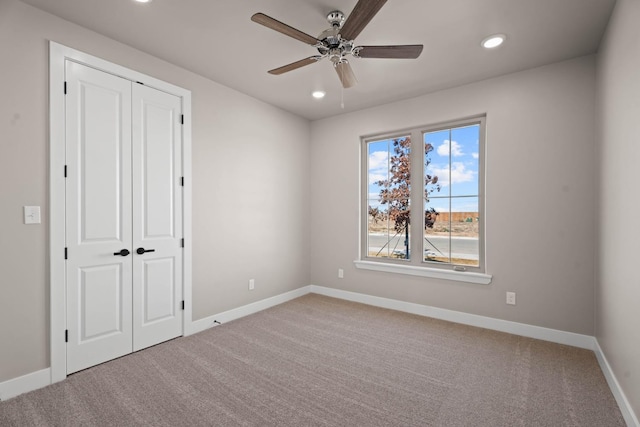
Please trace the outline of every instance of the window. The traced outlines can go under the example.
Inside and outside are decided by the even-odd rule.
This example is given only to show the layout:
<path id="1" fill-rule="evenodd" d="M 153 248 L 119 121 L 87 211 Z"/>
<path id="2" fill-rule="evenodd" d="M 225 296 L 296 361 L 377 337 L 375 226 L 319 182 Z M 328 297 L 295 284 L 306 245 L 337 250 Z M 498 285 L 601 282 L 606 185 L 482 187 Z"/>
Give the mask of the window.
<path id="1" fill-rule="evenodd" d="M 367 257 L 410 259 L 409 206 L 410 201 L 411 139 L 410 135 L 396 137 L 367 143 L 368 153 L 368 174 L 367 181 L 369 185 L 367 196 L 368 227 L 367 238 Z"/>
<path id="2" fill-rule="evenodd" d="M 441 269 L 459 272 L 484 272 L 483 230 L 484 214 L 483 204 L 484 128 L 484 117 L 413 129 L 404 132 L 363 139 L 363 217 L 362 260 L 413 267 Z M 415 207 L 423 206 L 420 210 L 410 208 Z"/>

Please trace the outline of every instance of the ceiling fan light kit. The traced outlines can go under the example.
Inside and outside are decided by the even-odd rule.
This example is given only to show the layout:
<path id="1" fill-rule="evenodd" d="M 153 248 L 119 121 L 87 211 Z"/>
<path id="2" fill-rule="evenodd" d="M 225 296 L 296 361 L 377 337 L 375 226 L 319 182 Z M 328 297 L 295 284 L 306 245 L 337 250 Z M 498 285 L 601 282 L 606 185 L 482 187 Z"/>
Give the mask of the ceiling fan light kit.
<path id="1" fill-rule="evenodd" d="M 291 71 L 327 58 L 332 62 L 344 89 L 352 87 L 358 82 L 348 60 L 348 56 L 361 58 L 415 59 L 422 53 L 423 45 L 362 46 L 356 46 L 354 40 L 388 0 L 359 0 L 348 19 L 341 11 L 336 10 L 329 13 L 326 18 L 331 27 L 321 33 L 317 38 L 309 35 L 262 13 L 256 13 L 250 18 L 255 22 L 317 48 L 318 54 L 269 71 L 270 74 L 279 75 Z"/>

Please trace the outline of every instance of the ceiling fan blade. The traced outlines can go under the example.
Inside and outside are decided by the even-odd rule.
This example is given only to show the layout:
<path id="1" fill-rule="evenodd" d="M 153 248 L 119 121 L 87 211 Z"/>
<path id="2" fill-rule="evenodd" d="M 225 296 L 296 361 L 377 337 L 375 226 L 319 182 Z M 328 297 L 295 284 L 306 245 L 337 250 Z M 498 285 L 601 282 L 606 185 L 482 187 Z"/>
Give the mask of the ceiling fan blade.
<path id="1" fill-rule="evenodd" d="M 391 46 L 360 46 L 358 51 L 357 56 L 361 58 L 383 58 L 406 59 L 414 59 L 419 57 L 423 49 L 423 45 L 393 45 Z"/>
<path id="2" fill-rule="evenodd" d="M 352 40 L 356 38 L 387 1 L 388 0 L 359 0 L 344 24 L 340 32 L 342 37 L 347 40 Z"/>
<path id="3" fill-rule="evenodd" d="M 340 62 L 334 66 L 344 88 L 349 88 L 356 85 L 357 80 L 349 63 L 347 62 Z"/>
<path id="4" fill-rule="evenodd" d="M 302 67 L 317 62 L 322 57 L 316 56 L 311 56 L 313 57 L 306 58 L 292 63 L 269 71 L 267 72 L 274 75 L 279 75 Z"/>
<path id="5" fill-rule="evenodd" d="M 313 46 L 320 42 L 319 40 L 307 34 L 292 27 L 266 15 L 262 13 L 256 13 L 250 19 L 255 22 L 293 38 Z"/>

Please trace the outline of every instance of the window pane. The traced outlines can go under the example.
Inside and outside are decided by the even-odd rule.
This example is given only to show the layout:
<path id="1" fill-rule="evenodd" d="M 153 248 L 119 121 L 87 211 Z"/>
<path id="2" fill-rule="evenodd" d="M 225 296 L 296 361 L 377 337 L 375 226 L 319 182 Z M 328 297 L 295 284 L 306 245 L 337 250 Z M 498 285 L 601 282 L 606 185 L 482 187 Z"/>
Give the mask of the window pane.
<path id="1" fill-rule="evenodd" d="M 389 226 L 388 215 L 386 209 L 369 205 L 368 224 L 367 249 L 367 256 L 378 257 L 389 257 L 389 252 L 386 245 L 389 237 Z"/>
<path id="2" fill-rule="evenodd" d="M 383 141 L 372 142 L 368 144 L 368 172 L 369 194 L 374 194 L 376 198 L 379 193 L 379 188 L 378 181 L 383 181 L 388 179 L 390 146 L 390 141 L 387 140 Z"/>
<path id="3" fill-rule="evenodd" d="M 451 196 L 478 196 L 479 148 L 479 132 L 480 126 L 476 124 L 470 126 L 455 128 L 451 130 L 451 140 L 450 145 L 451 159 L 450 176 Z"/>
<path id="4" fill-rule="evenodd" d="M 454 264 L 474 266 L 479 266 L 479 204 L 477 197 L 463 197 L 461 198 L 452 198 L 451 203 L 452 208 L 451 217 L 451 262 Z"/>
<path id="5" fill-rule="evenodd" d="M 390 220 L 387 209 L 382 209 L 370 208 L 368 217 L 367 256 L 372 257 L 391 258 L 408 259 L 408 249 L 410 246 L 410 242 L 405 240 L 408 238 L 407 232 L 407 228 L 403 226 L 396 227 L 396 223 Z"/>
<path id="6" fill-rule="evenodd" d="M 449 198 L 445 199 L 441 198 L 437 199 L 432 198 L 427 202 L 425 200 L 425 209 L 424 240 L 423 245 L 424 251 L 424 261 L 430 261 L 440 263 L 450 263 L 450 240 L 449 233 L 451 225 L 449 219 Z"/>
<path id="7" fill-rule="evenodd" d="M 387 245 L 383 244 L 388 241 L 389 227 L 389 220 L 386 205 L 382 205 L 380 197 L 381 183 L 388 181 L 389 175 L 390 140 L 379 141 L 368 143 L 368 171 L 367 175 L 368 185 L 368 193 L 367 197 L 368 217 L 367 256 L 388 257 L 389 255 Z"/>
<path id="8" fill-rule="evenodd" d="M 424 134 L 425 156 L 425 187 L 426 197 L 434 196 L 445 197 L 449 196 L 450 185 L 449 187 L 450 176 L 449 165 L 450 161 L 449 140 L 449 130 L 442 130 L 444 131 L 428 132 Z"/>
<path id="9" fill-rule="evenodd" d="M 450 152 L 449 144 L 450 134 L 449 129 L 424 133 L 425 167 L 425 190 L 424 194 L 425 200 L 425 206 L 423 254 L 425 261 L 431 261 L 439 263 L 450 263 L 449 234 L 450 228 L 448 218 L 449 206 L 450 174 L 449 170 Z"/>
<path id="10" fill-rule="evenodd" d="M 368 193 L 367 197 L 368 217 L 367 256 L 409 259 L 410 242 L 407 235 L 409 227 L 410 210 L 409 206 L 410 188 L 410 151 L 411 141 L 409 135 L 397 138 L 378 141 L 368 143 L 368 164 L 367 171 Z"/>

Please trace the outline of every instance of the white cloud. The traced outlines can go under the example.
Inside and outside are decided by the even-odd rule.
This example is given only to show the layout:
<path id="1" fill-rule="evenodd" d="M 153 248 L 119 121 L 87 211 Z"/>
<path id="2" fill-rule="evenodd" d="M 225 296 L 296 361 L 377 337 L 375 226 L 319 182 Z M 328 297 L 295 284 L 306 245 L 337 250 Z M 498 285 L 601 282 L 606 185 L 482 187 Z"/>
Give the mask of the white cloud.
<path id="1" fill-rule="evenodd" d="M 445 140 L 441 145 L 437 147 L 437 155 L 449 157 L 449 150 L 451 146 L 451 156 L 456 157 L 463 156 L 462 148 L 458 142 L 454 141 Z"/>
<path id="2" fill-rule="evenodd" d="M 431 174 L 438 177 L 438 183 L 443 187 L 449 186 L 451 183 L 455 184 L 473 181 L 477 172 L 467 169 L 463 162 L 453 162 L 451 169 L 451 176 L 449 176 L 449 165 L 445 165 L 444 167 L 433 166 L 430 170 Z"/>
<path id="3" fill-rule="evenodd" d="M 382 181 L 387 179 L 387 175 L 385 172 L 384 174 L 380 173 L 372 173 L 370 172 L 368 176 L 368 183 L 371 184 L 379 182 L 377 181 Z"/>
<path id="4" fill-rule="evenodd" d="M 386 171 L 388 168 L 388 151 L 373 151 L 369 156 L 369 171 L 376 171 L 382 169 Z"/>
<path id="5" fill-rule="evenodd" d="M 382 180 L 386 180 L 388 176 L 388 166 L 389 153 L 386 151 L 375 151 L 369 154 L 368 173 L 368 183 L 372 184 Z"/>
<path id="6" fill-rule="evenodd" d="M 475 152 L 471 154 L 474 159 L 478 159 L 479 157 L 479 153 Z"/>

